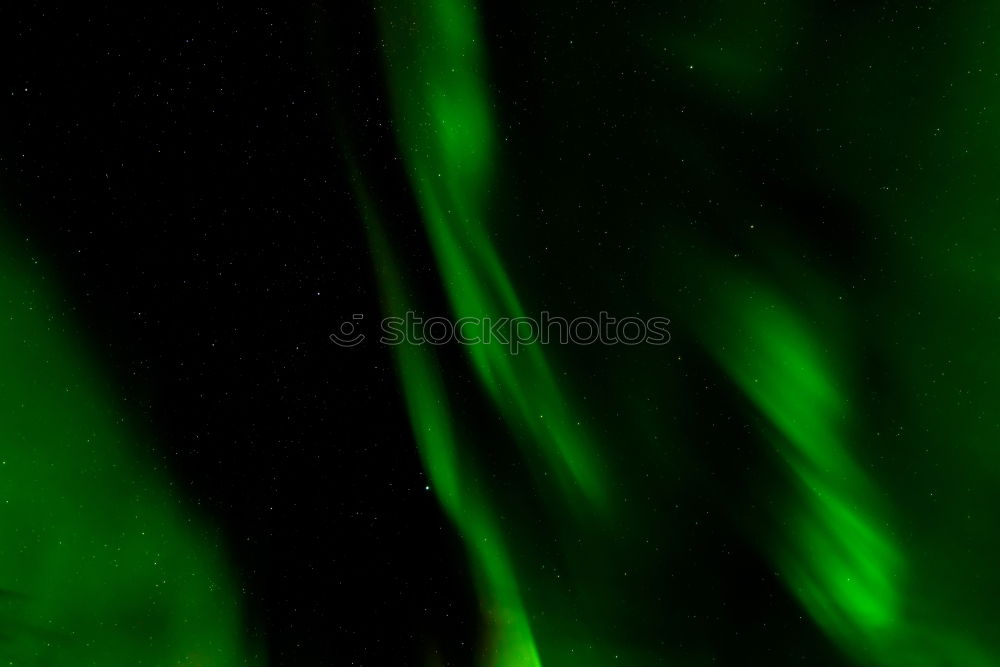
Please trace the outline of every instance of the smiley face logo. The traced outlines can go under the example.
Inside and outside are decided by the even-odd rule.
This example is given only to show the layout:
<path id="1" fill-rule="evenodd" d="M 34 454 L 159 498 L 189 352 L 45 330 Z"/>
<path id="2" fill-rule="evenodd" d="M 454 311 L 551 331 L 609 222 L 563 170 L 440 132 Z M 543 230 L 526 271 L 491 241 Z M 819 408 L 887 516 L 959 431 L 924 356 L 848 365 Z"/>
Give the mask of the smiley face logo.
<path id="1" fill-rule="evenodd" d="M 346 321 L 342 322 L 337 332 L 331 333 L 328 338 L 338 346 L 348 348 L 356 346 L 365 340 L 365 336 L 359 331 L 360 327 L 354 322 L 359 322 L 364 319 L 364 314 L 354 314 L 351 321 Z"/>

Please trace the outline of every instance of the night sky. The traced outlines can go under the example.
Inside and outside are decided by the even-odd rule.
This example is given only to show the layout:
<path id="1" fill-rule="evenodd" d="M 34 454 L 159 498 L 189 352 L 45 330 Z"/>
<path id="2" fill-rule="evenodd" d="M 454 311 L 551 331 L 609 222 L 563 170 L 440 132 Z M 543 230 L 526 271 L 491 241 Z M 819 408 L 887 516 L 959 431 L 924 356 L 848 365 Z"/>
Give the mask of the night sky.
<path id="1" fill-rule="evenodd" d="M 476 608 L 466 587 L 456 539 L 429 492 L 402 410 L 388 351 L 375 347 L 360 354 L 343 354 L 326 339 L 344 313 L 378 312 L 367 251 L 336 139 L 331 52 L 326 13 L 312 8 L 257 8 L 206 4 L 200 7 L 3 8 L 1 21 L 4 47 L 3 219 L 18 251 L 41 262 L 47 281 L 60 283 L 60 312 L 110 378 L 125 418 L 155 449 L 155 465 L 169 472 L 173 489 L 218 526 L 219 539 L 234 561 L 249 615 L 248 632 L 264 641 L 272 665 L 389 664 L 422 650 L 428 628 L 442 628 L 445 635 L 475 638 Z"/>
<path id="2" fill-rule="evenodd" d="M 999 664 L 998 486 L 999 183 L 1000 11 L 990 3 L 682 2 L 533 3 L 392 0 L 382 3 L 66 3 L 65 7 L 18 3 L 0 9 L 0 306 L 9 309 L 0 326 L 0 433 L 8 508 L 0 519 L 0 658 L 12 665 L 487 665 L 500 667 L 582 665 L 982 667 Z M 441 316 L 669 317 L 669 345 L 536 345 L 516 356 L 495 345 L 379 345 L 374 322 L 406 311 Z M 360 313 L 369 338 L 353 349 L 336 346 L 329 335 Z"/>

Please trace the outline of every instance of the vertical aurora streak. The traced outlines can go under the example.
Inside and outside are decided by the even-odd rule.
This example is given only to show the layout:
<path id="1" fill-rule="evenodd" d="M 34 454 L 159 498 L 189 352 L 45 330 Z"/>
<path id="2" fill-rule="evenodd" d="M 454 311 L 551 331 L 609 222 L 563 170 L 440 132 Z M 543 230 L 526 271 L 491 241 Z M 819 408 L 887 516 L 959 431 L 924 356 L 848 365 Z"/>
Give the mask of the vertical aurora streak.
<path id="1" fill-rule="evenodd" d="M 851 434 L 858 434 L 842 378 L 835 377 L 834 368 L 847 365 L 843 356 L 834 353 L 838 341 L 824 339 L 772 291 L 746 279 L 729 279 L 723 303 L 715 304 L 716 311 L 734 318 L 723 330 L 731 333 L 725 337 L 706 330 L 705 338 L 729 375 L 775 428 L 770 440 L 792 475 L 792 491 L 775 519 L 781 527 L 772 550 L 794 593 L 819 624 L 845 646 L 886 646 L 899 630 L 901 586 L 905 583 L 904 563 L 886 521 L 879 516 L 877 490 L 850 453 Z"/>
<path id="2" fill-rule="evenodd" d="M 473 482 L 476 477 L 475 465 L 463 449 L 463 443 L 470 435 L 456 433 L 455 421 L 450 412 L 443 379 L 434 362 L 433 354 L 425 348 L 407 345 L 398 348 L 396 357 L 407 406 L 418 448 L 436 494 L 448 515 L 455 523 L 468 549 L 470 558 L 479 577 L 486 612 L 491 620 L 491 663 L 498 667 L 535 666 L 540 664 L 529 621 L 520 596 L 518 583 L 493 508 Z M 383 229 L 358 177 L 355 176 L 356 191 L 378 270 L 378 281 L 387 312 L 403 312 L 417 305 L 404 298 L 403 273 L 386 241 Z"/>
<path id="3" fill-rule="evenodd" d="M 497 160 L 490 99 L 483 81 L 485 65 L 481 50 L 478 20 L 472 5 L 462 0 L 440 0 L 432 3 L 410 2 L 381 4 L 379 14 L 386 44 L 386 59 L 396 111 L 397 128 L 413 185 L 455 317 L 481 317 L 501 313 L 512 318 L 525 316 L 517 294 L 491 241 L 488 227 L 493 200 L 494 166 Z M 581 493 L 598 506 L 603 505 L 603 483 L 594 460 L 596 453 L 588 435 L 579 428 L 566 394 L 557 386 L 544 354 L 533 346 L 515 358 L 496 345 L 473 345 L 468 350 L 484 386 L 509 420 L 526 430 L 569 494 Z"/>

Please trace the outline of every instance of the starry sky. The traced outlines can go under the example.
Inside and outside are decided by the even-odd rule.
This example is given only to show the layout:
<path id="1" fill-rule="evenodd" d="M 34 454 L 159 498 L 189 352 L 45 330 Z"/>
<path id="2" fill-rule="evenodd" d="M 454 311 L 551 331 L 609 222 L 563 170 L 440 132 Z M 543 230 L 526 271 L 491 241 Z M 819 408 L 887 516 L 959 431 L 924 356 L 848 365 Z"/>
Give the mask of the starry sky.
<path id="1" fill-rule="evenodd" d="M 1000 11 L 991 2 L 504 2 L 387 0 L 374 3 L 22 4 L 0 9 L 0 284 L 2 373 L 0 428 L 4 544 L 0 552 L 0 659 L 22 665 L 584 665 L 982 667 L 998 664 L 997 469 L 998 202 Z M 545 345 L 514 355 L 497 346 L 334 346 L 328 336 L 357 313 L 368 323 L 409 310 L 432 316 L 663 316 L 672 322 L 668 346 Z"/>

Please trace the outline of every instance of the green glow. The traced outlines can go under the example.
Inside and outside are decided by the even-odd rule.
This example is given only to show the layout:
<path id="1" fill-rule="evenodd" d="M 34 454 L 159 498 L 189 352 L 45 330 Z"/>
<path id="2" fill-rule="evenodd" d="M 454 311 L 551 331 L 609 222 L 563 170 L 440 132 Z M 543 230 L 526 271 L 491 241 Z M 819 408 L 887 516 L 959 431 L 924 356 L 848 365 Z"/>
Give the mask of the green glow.
<path id="1" fill-rule="evenodd" d="M 495 157 L 490 100 L 485 83 L 481 39 L 473 6 L 464 0 L 443 0 L 427 3 L 412 1 L 382 4 L 380 11 L 399 137 L 455 318 L 471 316 L 524 317 L 524 310 L 492 243 L 487 226 L 490 216 Z M 498 345 L 474 345 L 468 350 L 484 386 L 510 421 L 527 432 L 570 496 L 581 493 L 600 508 L 606 509 L 605 482 L 600 473 L 591 437 L 579 423 L 569 396 L 555 382 L 548 360 L 535 345 L 516 357 Z"/>
<path id="2" fill-rule="evenodd" d="M 832 370 L 842 361 L 830 349 L 837 341 L 824 341 L 775 295 L 758 286 L 743 290 L 730 283 L 723 309 L 734 317 L 733 337 L 716 337 L 715 350 L 727 371 L 776 427 L 775 446 L 796 477 L 798 492 L 788 500 L 790 506 L 781 511 L 786 532 L 777 543 L 778 560 L 788 575 L 790 586 L 821 625 L 848 643 L 887 640 L 900 624 L 900 590 L 904 574 L 901 556 L 879 514 L 870 480 L 851 456 L 848 442 L 853 423 L 843 385 Z"/>
<path id="3" fill-rule="evenodd" d="M 560 165 L 550 184 L 527 186 L 529 204 L 571 208 L 549 216 L 573 250 L 547 271 L 588 285 L 588 269 L 641 291 L 614 297 L 623 309 L 666 308 L 689 338 L 676 357 L 706 354 L 739 405 L 710 406 L 703 412 L 747 419 L 743 443 L 764 451 L 763 462 L 735 447 L 734 461 L 765 470 L 750 495 L 729 501 L 734 519 L 828 642 L 831 661 L 876 667 L 983 667 L 999 664 L 995 507 L 1000 506 L 997 318 L 997 129 L 993 103 L 1000 99 L 995 30 L 1000 14 L 995 2 L 912 8 L 858 17 L 796 3 L 717 3 L 706 9 L 589 12 L 569 5 L 518 15 L 548 40 L 534 76 L 554 89 L 543 93 L 552 128 L 567 145 L 594 142 L 597 166 Z M 400 350 L 400 367 L 415 432 L 438 495 L 466 541 L 487 606 L 507 609 L 510 643 L 500 652 L 511 665 L 718 664 L 714 655 L 689 648 L 678 628 L 651 619 L 683 617 L 685 603 L 712 617 L 730 602 L 707 574 L 696 596 L 660 574 L 695 572 L 682 523 L 665 518 L 691 497 L 725 496 L 738 473 L 706 491 L 698 451 L 717 425 L 700 423 L 703 376 L 645 350 L 595 360 L 578 351 L 550 353 L 533 346 L 515 359 L 498 346 L 474 346 L 467 351 L 478 378 L 504 418 L 504 435 L 467 422 L 448 405 L 462 390 L 426 350 Z M 501 216 L 509 175 L 563 148 L 524 146 L 502 151 L 498 107 L 511 104 L 489 84 L 484 38 L 473 5 L 463 0 L 382 3 L 379 16 L 399 146 L 454 316 L 522 315 L 533 285 L 499 249 L 497 239 L 535 233 L 532 216 Z M 402 297 L 407 274 L 379 232 L 373 242 L 392 313 L 419 305 Z M 507 439 L 522 444 L 528 475 L 503 470 L 490 482 L 477 445 Z M 772 182 L 817 188 L 807 211 L 787 211 Z M 824 248 L 829 200 L 843 205 L 844 248 Z M 619 256 L 579 228 L 620 226 L 625 251 Z M 576 49 L 618 43 L 606 69 Z M 636 113 L 607 101 L 620 86 L 635 97 Z M 617 129 L 613 142 L 593 136 L 626 118 L 646 127 Z M 567 357 L 591 384 L 581 390 L 565 377 Z M 586 393 L 611 416 L 583 412 L 577 393 Z M 519 505 L 503 493 L 508 482 L 530 499 Z M 635 62 L 632 42 L 641 42 L 648 61 Z M 581 81 L 598 93 L 574 97 Z M 596 111 L 571 107 L 582 100 L 595 101 Z M 817 232 L 816 246 L 794 241 Z"/>
<path id="4" fill-rule="evenodd" d="M 475 464 L 459 445 L 464 439 L 455 432 L 455 423 L 448 406 L 448 396 L 431 352 L 425 347 L 406 345 L 396 348 L 396 356 L 412 426 L 421 456 L 436 494 L 464 540 L 480 581 L 480 586 L 487 608 L 490 644 L 487 650 L 489 664 L 497 667 L 536 666 L 541 664 L 515 574 L 492 506 L 473 481 L 477 476 Z M 402 286 L 404 272 L 398 266 L 386 241 L 380 223 L 357 177 L 358 197 L 367 226 L 373 254 L 380 269 L 378 279 L 387 312 L 402 313 L 416 305 L 405 298 Z"/>
<path id="5" fill-rule="evenodd" d="M 126 426 L 114 395 L 89 363 L 40 274 L 12 254 L 12 244 L 0 238 L 0 299 L 4 313 L 0 330 L 0 444 L 0 474 L 3 478 L 0 515 L 3 537 L 0 553 L 0 657 L 3 664 L 68 666 L 149 665 L 231 666 L 261 664 L 244 646 L 236 592 L 220 555 L 219 538 L 170 496 L 165 481 Z"/>
<path id="6" fill-rule="evenodd" d="M 907 508 L 885 506 L 886 495 L 851 453 L 869 443 L 876 444 L 868 426 L 856 418 L 849 398 L 857 389 L 837 370 L 852 366 L 845 329 L 831 324 L 823 334 L 775 292 L 748 278 L 724 277 L 727 271 L 715 266 L 726 288 L 712 307 L 727 316 L 726 326 L 704 331 L 704 339 L 729 374 L 776 429 L 770 439 L 795 481 L 782 507 L 776 508 L 770 550 L 791 590 L 821 627 L 861 664 L 912 667 L 953 664 L 983 666 L 993 664 L 976 642 L 937 611 L 928 618 L 927 611 L 937 606 L 924 578 L 939 561 L 923 551 L 908 551 L 898 538 L 892 517 Z M 833 300 L 820 283 L 809 283 L 807 289 L 822 302 Z"/>

